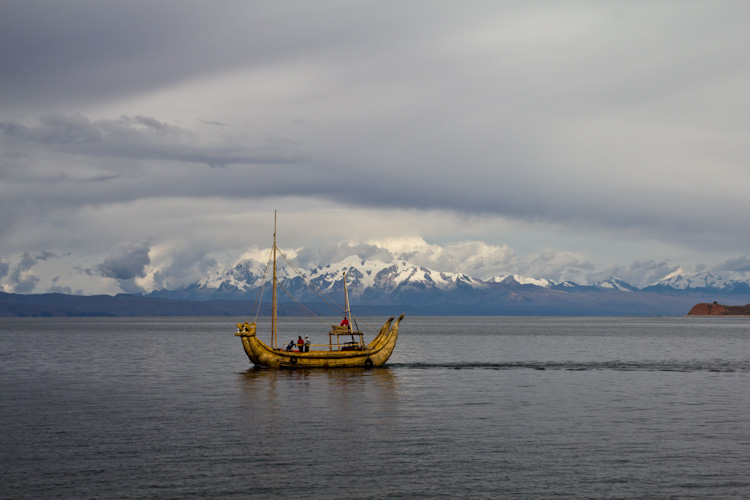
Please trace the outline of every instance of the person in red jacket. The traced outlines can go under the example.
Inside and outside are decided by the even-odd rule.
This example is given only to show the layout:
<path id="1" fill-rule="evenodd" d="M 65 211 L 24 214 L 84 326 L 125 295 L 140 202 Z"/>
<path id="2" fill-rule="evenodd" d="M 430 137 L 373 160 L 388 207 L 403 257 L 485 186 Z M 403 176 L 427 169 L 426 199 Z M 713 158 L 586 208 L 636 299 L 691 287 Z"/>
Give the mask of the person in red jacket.
<path id="1" fill-rule="evenodd" d="M 300 335 L 298 338 L 297 344 L 299 351 L 300 352 L 304 352 L 304 341 Z"/>
<path id="2" fill-rule="evenodd" d="M 341 323 L 340 322 L 340 326 L 349 326 L 349 322 L 345 315 Z"/>

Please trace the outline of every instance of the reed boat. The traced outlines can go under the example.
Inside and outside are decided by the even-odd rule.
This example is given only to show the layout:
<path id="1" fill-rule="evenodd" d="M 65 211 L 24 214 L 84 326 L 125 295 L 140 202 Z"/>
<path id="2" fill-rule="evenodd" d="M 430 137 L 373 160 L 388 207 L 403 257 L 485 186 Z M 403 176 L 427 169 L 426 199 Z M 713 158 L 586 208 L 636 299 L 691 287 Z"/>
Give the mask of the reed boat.
<path id="1" fill-rule="evenodd" d="M 288 346 L 284 348 L 278 347 L 277 282 L 277 254 L 281 255 L 302 278 L 308 286 L 313 287 L 277 247 L 276 232 L 276 214 L 274 214 L 274 226 L 273 245 L 267 268 L 272 266 L 272 307 L 270 341 L 268 345 L 257 337 L 257 318 L 260 307 L 260 297 L 257 303 L 255 320 L 251 322 L 238 323 L 235 335 L 240 337 L 244 349 L 250 361 L 256 366 L 276 368 L 315 368 L 378 367 L 385 364 L 394 350 L 398 336 L 399 325 L 404 315 L 389 318 L 379 330 L 372 341 L 366 344 L 364 333 L 360 330 L 358 318 L 351 312 L 345 271 L 342 276 L 344 287 L 344 303 L 342 324 L 332 324 L 327 334 L 327 343 Z"/>

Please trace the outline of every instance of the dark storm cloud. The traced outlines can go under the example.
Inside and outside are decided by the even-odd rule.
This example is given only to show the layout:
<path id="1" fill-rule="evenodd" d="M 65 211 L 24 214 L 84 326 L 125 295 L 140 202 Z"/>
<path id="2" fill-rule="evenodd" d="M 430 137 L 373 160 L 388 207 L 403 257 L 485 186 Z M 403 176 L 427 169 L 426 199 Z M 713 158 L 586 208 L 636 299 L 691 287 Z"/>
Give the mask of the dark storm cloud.
<path id="1" fill-rule="evenodd" d="M 156 3 L 143 1 L 115 2 L 82 1 L 50 2 L 34 0 L 3 1 L 0 23 L 0 66 L 4 69 L 0 74 L 0 104 L 10 104 L 14 101 L 34 100 L 52 108 L 64 103 L 86 103 L 114 96 L 124 96 L 185 79 L 199 72 L 215 70 L 229 63 L 244 48 L 237 44 L 236 36 L 241 20 L 232 21 L 232 11 L 216 16 L 211 6 L 170 1 Z M 164 65 L 165 54 L 169 63 Z"/>
<path id="2" fill-rule="evenodd" d="M 151 262 L 149 255 L 151 245 L 147 242 L 141 242 L 139 243 L 122 243 L 117 246 L 112 254 L 105 258 L 105 260 L 94 268 L 95 273 L 103 277 L 112 278 L 125 281 L 132 280 L 137 277 L 144 277 L 146 272 L 146 268 Z"/>
<path id="3" fill-rule="evenodd" d="M 382 33 L 382 22 L 398 22 L 400 18 L 377 5 L 359 5 L 323 0 L 310 4 L 303 2 L 248 2 L 218 1 L 209 3 L 174 0 L 153 1 L 102 2 L 94 0 L 74 0 L 63 2 L 49 2 L 41 0 L 4 0 L 0 17 L 0 80 L 0 107 L 26 103 L 53 109 L 69 104 L 80 105 L 133 95 L 246 65 L 276 65 L 280 62 L 313 56 L 320 50 L 334 50 L 337 54 L 353 53 L 349 46 L 354 40 L 376 38 Z M 398 31 L 390 35 L 395 42 Z"/>
<path id="4" fill-rule="evenodd" d="M 46 251 L 44 251 L 34 257 L 38 260 L 40 260 L 45 261 L 52 258 L 58 257 L 57 255 L 52 252 Z"/>
<path id="5" fill-rule="evenodd" d="M 155 160 L 205 164 L 214 167 L 223 167 L 234 164 L 251 164 L 286 163 L 294 160 L 289 154 L 274 151 L 252 150 L 228 146 L 217 147 L 197 145 L 199 138 L 196 133 L 188 129 L 164 123 L 152 117 L 140 116 L 124 116 L 110 120 L 91 120 L 81 115 L 67 115 L 58 113 L 41 117 L 36 125 L 28 126 L 15 121 L 0 121 L 0 134 L 5 144 L 10 148 L 39 148 L 72 155 L 120 158 L 132 160 Z"/>
<path id="6" fill-rule="evenodd" d="M 230 125 L 228 124 L 219 122 L 200 119 L 201 122 L 205 124 L 210 125 L 222 127 L 227 127 Z"/>

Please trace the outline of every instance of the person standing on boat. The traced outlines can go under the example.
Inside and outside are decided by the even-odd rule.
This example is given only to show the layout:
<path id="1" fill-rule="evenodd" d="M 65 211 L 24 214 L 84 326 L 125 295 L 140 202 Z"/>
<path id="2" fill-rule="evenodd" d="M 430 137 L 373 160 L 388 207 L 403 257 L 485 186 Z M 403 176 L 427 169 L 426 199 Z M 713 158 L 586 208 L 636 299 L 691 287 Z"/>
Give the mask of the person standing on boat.
<path id="1" fill-rule="evenodd" d="M 304 351 L 305 352 L 309 352 L 310 345 L 311 343 L 309 339 L 309 336 L 305 336 Z"/>
<path id="2" fill-rule="evenodd" d="M 304 352 L 304 341 L 300 335 L 297 342 L 299 352 Z"/>
<path id="3" fill-rule="evenodd" d="M 344 326 L 349 327 L 349 322 L 345 315 L 341 323 L 340 322 L 340 326 Z"/>

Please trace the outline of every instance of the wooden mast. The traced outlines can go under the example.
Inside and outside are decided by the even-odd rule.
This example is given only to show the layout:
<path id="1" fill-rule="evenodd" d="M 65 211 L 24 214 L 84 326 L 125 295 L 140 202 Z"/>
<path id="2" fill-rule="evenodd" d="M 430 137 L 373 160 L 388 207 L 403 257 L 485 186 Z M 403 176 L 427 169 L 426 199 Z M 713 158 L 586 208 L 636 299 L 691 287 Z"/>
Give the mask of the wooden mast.
<path id="1" fill-rule="evenodd" d="M 271 341 L 273 349 L 277 349 L 277 294 L 276 253 L 277 249 L 276 242 L 276 212 L 275 210 L 274 215 L 273 254 L 273 274 L 272 297 L 272 314 L 271 323 L 272 337 Z"/>
<path id="2" fill-rule="evenodd" d="M 348 293 L 348 289 L 346 277 L 346 271 L 344 271 L 343 275 L 345 294 L 345 309 L 344 313 L 349 323 L 348 329 L 350 334 L 351 334 L 352 342 L 354 342 L 354 324 L 352 321 L 350 305 Z M 361 332 L 359 332 L 359 328 L 356 328 L 359 334 L 360 340 L 359 345 L 364 348 L 364 340 Z"/>
<path id="3" fill-rule="evenodd" d="M 348 292 L 346 276 L 346 272 L 344 270 L 343 275 L 345 294 L 345 309 L 344 314 L 348 321 L 350 329 L 352 328 L 351 312 L 350 308 Z"/>

